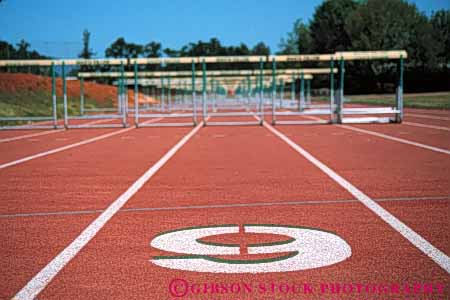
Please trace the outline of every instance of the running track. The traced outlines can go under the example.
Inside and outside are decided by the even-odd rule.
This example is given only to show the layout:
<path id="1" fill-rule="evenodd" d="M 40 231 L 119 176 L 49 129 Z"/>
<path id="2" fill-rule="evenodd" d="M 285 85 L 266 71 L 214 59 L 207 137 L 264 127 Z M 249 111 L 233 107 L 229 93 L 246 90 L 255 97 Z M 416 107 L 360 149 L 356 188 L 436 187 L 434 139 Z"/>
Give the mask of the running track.
<path id="1" fill-rule="evenodd" d="M 190 283 L 214 282 L 221 283 L 246 282 L 272 283 L 291 282 L 309 282 L 315 287 L 328 282 L 363 283 L 430 283 L 444 286 L 444 290 L 427 295 L 418 293 L 417 298 L 447 299 L 449 294 L 450 216 L 450 155 L 337 126 L 311 126 L 246 127 L 150 128 L 128 130 L 101 139 L 0 169 L 0 216 L 2 248 L 0 280 L 0 299 L 39 299 L 170 299 L 169 286 L 172 280 L 180 278 Z M 304 271 L 257 274 L 220 274 L 180 271 L 159 267 L 148 261 L 155 256 L 167 254 L 150 246 L 150 241 L 161 232 L 182 228 L 223 224 L 269 224 L 311 227 L 334 232 L 351 246 L 352 257 L 333 265 Z M 123 129 L 96 129 L 92 130 L 72 130 L 22 139 L 0 144 L 0 165 L 119 131 Z M 450 151 L 450 135 L 449 131 L 401 124 L 397 125 L 359 125 L 354 127 Z M 398 231 L 367 206 L 366 198 L 357 197 L 339 178 L 343 179 L 441 253 L 437 262 Z M 405 117 L 405 121 L 450 128 L 449 113 L 414 111 L 423 117 Z M 210 238 L 212 242 L 237 242 L 242 243 L 276 241 L 277 236 L 245 236 L 241 234 Z M 57 256 L 74 241 L 87 237 L 85 229 L 106 214 L 106 222 L 93 228 L 91 239 L 70 256 Z M 225 294 L 231 300 L 242 296 L 263 297 L 282 297 L 284 293 L 260 294 Z M 317 289 L 309 298 L 330 299 L 336 295 L 320 294 Z M 26 134 L 22 131 L 4 134 L 9 137 Z M 126 194 L 138 182 L 143 186 Z M 303 295 L 290 295 L 291 299 L 304 299 Z M 353 292 L 343 296 L 354 297 L 361 295 Z M 35 279 L 44 277 L 48 280 L 43 283 Z M 123 199 L 119 208 L 111 207 Z M 424 114 L 441 119 L 423 118 Z M 193 300 L 202 296 L 189 294 Z M 55 271 L 61 260 L 65 264 Z"/>

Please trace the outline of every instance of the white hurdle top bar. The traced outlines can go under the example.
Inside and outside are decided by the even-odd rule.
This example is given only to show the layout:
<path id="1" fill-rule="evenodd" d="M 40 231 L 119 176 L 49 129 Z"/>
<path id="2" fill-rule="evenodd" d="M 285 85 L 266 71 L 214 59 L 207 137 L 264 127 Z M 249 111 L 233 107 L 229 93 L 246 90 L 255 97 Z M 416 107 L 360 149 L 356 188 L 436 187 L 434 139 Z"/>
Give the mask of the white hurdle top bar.
<path id="1" fill-rule="evenodd" d="M 123 58 L 113 59 L 69 59 L 47 60 L 0 60 L 0 67 L 15 66 L 41 66 L 62 65 L 63 63 L 66 65 L 109 65 L 132 64 L 136 63 L 140 65 L 151 64 L 178 64 L 204 63 L 255 63 L 261 60 L 265 61 L 288 62 L 319 61 L 327 61 L 343 59 L 346 60 L 364 60 L 387 59 L 394 59 L 407 58 L 407 52 L 404 50 L 395 50 L 391 51 L 365 51 L 337 52 L 334 54 L 318 54 L 296 55 L 282 55 L 260 56 L 222 56 L 200 57 L 178 57 L 156 58 L 135 58 L 127 59 Z"/>
<path id="2" fill-rule="evenodd" d="M 252 77 L 261 75 L 259 69 L 254 70 L 207 70 L 205 74 L 209 77 L 230 76 L 243 76 L 247 75 Z M 279 69 L 275 71 L 276 75 L 287 75 L 316 74 L 329 74 L 331 70 L 328 68 L 310 68 L 308 69 Z M 190 76 L 192 75 L 192 71 L 141 71 L 136 74 L 140 77 L 179 77 Z M 87 78 L 106 77 L 117 78 L 123 75 L 119 72 L 78 72 L 78 78 Z M 134 77 L 134 72 L 124 72 L 123 77 Z M 264 69 L 263 71 L 263 75 L 272 75 L 272 70 Z M 202 77 L 202 71 L 195 71 L 195 77 Z M 337 74 L 338 69 L 334 67 L 333 72 Z"/>

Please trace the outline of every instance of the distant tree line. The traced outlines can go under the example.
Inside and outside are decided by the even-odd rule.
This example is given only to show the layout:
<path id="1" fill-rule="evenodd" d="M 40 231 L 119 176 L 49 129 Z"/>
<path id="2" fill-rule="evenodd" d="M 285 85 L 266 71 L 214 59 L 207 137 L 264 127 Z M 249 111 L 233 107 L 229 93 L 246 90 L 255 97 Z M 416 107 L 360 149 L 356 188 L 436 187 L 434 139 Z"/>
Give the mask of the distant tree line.
<path id="1" fill-rule="evenodd" d="M 450 10 L 439 10 L 432 13 L 429 17 L 419 11 L 415 5 L 403 0 L 367 0 L 363 1 L 343 0 L 327 0 L 317 7 L 311 20 L 304 22 L 298 19 L 294 24 L 293 29 L 279 43 L 280 53 L 287 54 L 330 53 L 338 51 L 351 51 L 406 49 L 409 57 L 406 61 L 405 86 L 408 91 L 415 91 L 450 90 Z M 386 62 L 357 62 L 347 64 L 348 74 L 346 78 L 351 84 L 347 86 L 349 90 L 355 92 L 384 90 L 395 81 L 395 66 Z"/>
<path id="2" fill-rule="evenodd" d="M 311 20 L 305 21 L 300 19 L 295 22 L 292 29 L 279 43 L 279 54 L 333 53 L 337 51 L 354 51 L 406 49 L 409 57 L 405 62 L 405 91 L 419 91 L 450 90 L 450 10 L 438 10 L 428 16 L 418 10 L 416 6 L 404 0 L 325 0 L 316 8 Z M 115 58 L 162 57 L 255 55 L 271 55 L 271 50 L 264 42 L 260 42 L 253 47 L 249 47 L 244 43 L 234 46 L 223 45 L 218 38 L 212 38 L 208 41 L 200 41 L 188 43 L 179 49 L 165 48 L 158 41 L 151 41 L 146 44 L 127 42 L 124 37 L 119 37 L 105 49 L 105 56 Z M 381 92 L 394 90 L 397 78 L 396 65 L 388 61 L 362 61 L 346 63 L 347 91 L 355 93 L 362 92 Z M 46 57 L 31 49 L 29 44 L 23 39 L 16 47 L 0 40 L 0 59 L 37 59 Z M 86 29 L 83 33 L 83 48 L 78 57 L 91 59 L 95 54 L 90 47 L 90 33 Z M 257 64 L 218 64 L 207 68 L 230 68 L 239 69 L 259 66 Z M 164 68 L 168 70 L 191 68 L 187 65 L 181 66 L 170 65 L 166 66 L 155 65 L 140 67 L 147 70 Z M 327 63 L 299 63 L 292 66 L 299 67 L 328 67 Z M 313 85 L 327 87 L 327 78 L 317 76 Z M 280 64 L 280 68 L 287 65 Z"/>
<path id="3" fill-rule="evenodd" d="M 123 37 L 120 37 L 107 48 L 105 52 L 105 57 L 124 58 L 151 57 L 161 57 L 163 52 L 166 56 L 173 57 L 202 56 L 223 56 L 246 55 L 270 55 L 270 48 L 262 42 L 259 43 L 254 47 L 250 49 L 246 44 L 242 43 L 238 46 L 223 46 L 217 38 L 211 38 L 208 42 L 200 41 L 194 43 L 190 43 L 182 47 L 178 50 L 169 48 L 162 49 L 161 43 L 155 42 L 153 41 L 145 45 L 141 45 L 133 43 L 127 43 Z"/>
<path id="4" fill-rule="evenodd" d="M 43 59 L 48 57 L 41 54 L 35 50 L 30 49 L 31 45 L 23 39 L 15 46 L 5 41 L 0 41 L 0 59 Z"/>
<path id="5" fill-rule="evenodd" d="M 190 43 L 181 47 L 180 49 L 175 49 L 167 48 L 163 49 L 161 43 L 153 41 L 145 45 L 141 45 L 127 42 L 121 37 L 111 44 L 105 51 L 105 56 L 116 58 L 161 57 L 163 53 L 169 57 L 211 56 L 262 55 L 270 55 L 270 49 L 265 43 L 261 42 L 257 43 L 253 48 L 249 48 L 246 44 L 241 43 L 237 46 L 225 46 L 216 38 L 212 38 L 208 41 L 199 41 L 195 43 Z M 231 65 L 221 64 L 214 64 L 211 68 L 218 69 L 228 68 L 240 69 L 251 66 L 243 64 L 235 64 Z M 164 68 L 170 70 L 191 69 L 189 65 L 169 65 Z M 147 66 L 146 69 L 160 69 L 160 66 Z"/>

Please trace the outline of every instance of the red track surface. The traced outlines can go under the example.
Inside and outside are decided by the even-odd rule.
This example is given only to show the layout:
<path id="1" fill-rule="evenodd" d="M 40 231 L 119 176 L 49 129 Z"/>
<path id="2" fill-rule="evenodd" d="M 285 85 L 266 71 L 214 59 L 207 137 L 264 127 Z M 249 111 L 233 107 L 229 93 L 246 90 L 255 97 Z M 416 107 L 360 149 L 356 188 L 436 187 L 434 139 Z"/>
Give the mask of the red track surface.
<path id="1" fill-rule="evenodd" d="M 296 126 L 283 126 L 280 130 L 323 162 L 370 196 L 376 198 L 399 197 L 436 196 L 450 195 L 450 162 L 448 155 L 442 154 L 400 143 L 334 126 L 308 126 L 301 130 Z"/>
<path id="2" fill-rule="evenodd" d="M 38 136 L 6 143 L 0 143 L 0 151 L 2 154 L 0 158 L 0 164 L 19 159 L 28 156 L 43 152 L 56 148 L 75 143 L 107 133 L 111 132 L 115 129 L 97 129 L 93 130 L 62 131 L 46 136 Z"/>
<path id="3" fill-rule="evenodd" d="M 446 287 L 444 295 L 435 293 L 429 298 L 442 299 L 449 295 L 450 275 L 324 173 L 263 127 L 203 127 L 106 225 L 98 234 L 54 279 L 39 295 L 39 299 L 171 299 L 168 288 L 172 279 L 181 278 L 193 283 L 274 282 L 308 282 L 317 287 L 322 283 L 334 282 L 367 283 L 443 283 Z M 38 272 L 69 243 L 110 204 L 190 130 L 189 128 L 149 128 L 134 130 L 102 140 L 0 170 L 0 234 L 2 243 L 0 298 L 10 299 Z M 275 127 L 369 196 L 382 201 L 378 203 L 446 254 L 450 254 L 449 239 L 450 159 L 447 155 L 334 126 L 317 125 L 313 126 L 279 126 Z M 327 267 L 298 272 L 232 275 L 175 271 L 159 267 L 149 261 L 153 256 L 163 254 L 150 246 L 150 241 L 160 232 L 192 226 L 251 223 L 305 226 L 334 231 L 352 247 L 352 256 L 343 262 Z M 114 129 L 97 129 L 82 131 L 73 130 L 37 137 L 38 141 L 24 140 L 0 144 L 1 161 L 5 162 L 109 132 Z M 367 125 L 358 127 L 446 149 L 450 148 L 448 131 L 401 125 Z M 347 299 L 359 295 L 320 295 L 316 293 L 306 298 Z M 224 295 L 234 300 L 240 296 L 267 297 L 281 297 L 285 294 L 241 294 Z M 227 207 L 197 207 L 212 205 L 242 205 Z M 437 124 L 427 119 L 420 119 L 422 124 Z M 303 295 L 291 295 L 291 299 L 306 299 Z M 39 216 L 13 215 L 43 213 Z M 62 135 L 68 140 L 55 140 Z M 223 118 L 211 118 L 211 123 Z M 373 300 L 373 294 L 364 297 Z"/>
<path id="4" fill-rule="evenodd" d="M 410 115 L 406 114 L 404 120 L 406 122 L 410 122 L 424 124 L 428 125 L 445 127 L 450 128 L 450 121 L 446 120 L 438 120 L 426 118 L 421 118 L 409 116 Z M 429 115 L 432 116 L 434 115 Z"/>
<path id="5" fill-rule="evenodd" d="M 407 242 L 402 239 L 360 204 L 337 205 L 286 207 L 272 207 L 269 214 L 268 208 L 239 208 L 229 209 L 191 210 L 180 212 L 124 213 L 114 219 L 80 255 L 75 261 L 64 270 L 61 274 L 42 294 L 42 299 L 171 299 L 168 289 L 171 280 L 181 278 L 193 283 L 212 282 L 261 282 L 269 284 L 273 282 L 310 282 L 317 285 L 323 282 L 398 282 L 406 281 L 419 282 L 427 281 L 434 282 L 448 281 L 448 275 L 431 261 Z M 341 264 L 320 269 L 301 272 L 275 273 L 260 275 L 227 275 L 186 272 L 164 269 L 152 265 L 149 261 L 157 252 L 151 250 L 149 243 L 152 237 L 162 231 L 176 228 L 209 224 L 253 223 L 264 224 L 296 224 L 327 229 L 336 232 L 350 243 L 354 250 L 352 257 Z"/>
<path id="6" fill-rule="evenodd" d="M 445 131 L 428 128 L 416 127 L 400 124 L 381 124 L 377 125 L 352 125 L 352 126 L 381 133 L 403 139 L 424 144 L 431 146 L 440 148 L 450 150 L 450 131 Z"/>

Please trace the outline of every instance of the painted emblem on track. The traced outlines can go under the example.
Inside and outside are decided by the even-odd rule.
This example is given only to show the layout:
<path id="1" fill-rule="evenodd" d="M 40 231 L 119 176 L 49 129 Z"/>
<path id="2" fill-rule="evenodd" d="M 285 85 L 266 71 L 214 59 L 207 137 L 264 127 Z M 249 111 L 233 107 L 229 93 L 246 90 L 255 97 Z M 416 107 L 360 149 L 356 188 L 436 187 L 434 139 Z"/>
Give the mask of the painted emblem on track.
<path id="1" fill-rule="evenodd" d="M 150 243 L 152 247 L 166 252 L 177 253 L 176 256 L 157 256 L 150 260 L 153 264 L 166 268 L 187 271 L 217 273 L 260 273 L 297 271 L 328 266 L 344 261 L 352 255 L 351 248 L 346 241 L 334 233 L 315 228 L 298 227 L 294 226 L 262 225 L 245 225 L 240 228 L 238 225 L 219 225 L 212 226 L 184 228 L 159 234 Z M 252 234 L 284 236 L 289 238 L 283 241 L 267 243 L 249 244 L 245 246 L 245 256 L 242 252 L 242 246 L 235 244 L 206 242 L 202 240 L 211 236 L 218 237 L 227 235 L 240 234 Z M 243 255 L 244 259 L 240 259 Z"/>

